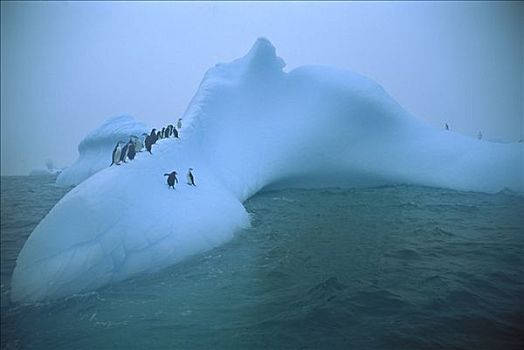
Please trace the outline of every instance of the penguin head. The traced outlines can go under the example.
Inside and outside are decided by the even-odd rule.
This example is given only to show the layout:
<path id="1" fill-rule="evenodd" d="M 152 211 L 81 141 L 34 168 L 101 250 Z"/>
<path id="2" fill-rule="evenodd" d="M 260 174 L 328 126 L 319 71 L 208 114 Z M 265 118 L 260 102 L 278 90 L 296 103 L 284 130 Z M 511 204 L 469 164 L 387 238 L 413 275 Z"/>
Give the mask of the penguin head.
<path id="1" fill-rule="evenodd" d="M 193 168 L 189 168 L 189 171 L 193 171 Z"/>

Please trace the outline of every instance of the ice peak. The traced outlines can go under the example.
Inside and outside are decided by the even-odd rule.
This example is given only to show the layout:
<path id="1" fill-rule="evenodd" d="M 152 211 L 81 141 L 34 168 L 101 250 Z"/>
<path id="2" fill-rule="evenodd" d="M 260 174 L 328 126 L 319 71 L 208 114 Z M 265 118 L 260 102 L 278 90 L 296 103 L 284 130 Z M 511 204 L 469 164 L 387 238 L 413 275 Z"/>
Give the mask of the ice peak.
<path id="1" fill-rule="evenodd" d="M 276 49 L 269 40 L 263 37 L 259 37 L 255 42 L 250 50 L 245 57 L 244 57 L 248 64 L 250 69 L 254 71 L 271 70 L 281 71 L 284 66 L 285 66 L 285 62 L 281 58 L 276 55 Z"/>

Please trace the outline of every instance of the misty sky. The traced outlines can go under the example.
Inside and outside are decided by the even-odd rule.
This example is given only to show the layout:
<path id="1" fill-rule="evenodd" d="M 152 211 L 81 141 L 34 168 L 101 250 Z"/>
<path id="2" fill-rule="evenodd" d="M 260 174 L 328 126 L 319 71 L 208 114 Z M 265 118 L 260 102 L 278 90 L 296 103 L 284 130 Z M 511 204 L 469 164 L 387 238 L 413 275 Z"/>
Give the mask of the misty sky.
<path id="1" fill-rule="evenodd" d="M 305 3 L 253 2 L 204 3 L 132 2 L 1 2 L 1 175 L 28 174 L 33 168 L 43 168 L 46 159 L 52 159 L 57 166 L 66 166 L 76 161 L 78 142 L 108 117 L 129 113 L 152 128 L 171 123 L 183 113 L 207 69 L 218 62 L 227 62 L 244 55 L 258 36 L 268 37 L 287 64 L 286 71 L 305 64 L 320 64 L 350 69 L 376 80 L 410 113 L 439 127 L 447 121 L 453 130 L 475 136 L 480 129 L 487 139 L 519 140 L 524 135 L 524 5 L 517 3 L 486 2 L 432 3 L 309 2 Z"/>

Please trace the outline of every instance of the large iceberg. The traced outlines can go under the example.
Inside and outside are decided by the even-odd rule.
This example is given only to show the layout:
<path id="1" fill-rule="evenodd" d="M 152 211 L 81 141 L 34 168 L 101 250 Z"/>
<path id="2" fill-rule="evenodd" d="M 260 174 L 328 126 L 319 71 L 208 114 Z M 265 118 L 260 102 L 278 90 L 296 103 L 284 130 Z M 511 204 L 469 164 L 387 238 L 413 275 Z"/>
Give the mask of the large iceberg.
<path id="1" fill-rule="evenodd" d="M 154 271 L 177 262 L 192 254 L 212 248 L 230 239 L 236 230 L 249 225 L 248 215 L 241 202 L 263 189 L 288 187 L 369 186 L 389 184 L 411 184 L 444 187 L 460 190 L 494 192 L 507 188 L 516 191 L 523 191 L 523 145 L 485 142 L 435 128 L 409 115 L 376 83 L 355 73 L 326 67 L 307 66 L 284 72 L 284 63 L 268 40 L 259 38 L 247 55 L 228 64 L 218 64 L 207 72 L 183 117 L 184 125 L 179 139 L 163 139 L 153 146 L 152 154 L 143 151 L 130 163 L 116 167 L 107 167 L 89 178 L 68 193 L 35 228 L 19 255 L 12 280 L 12 300 L 24 302 L 52 299 L 93 290 L 107 284 L 141 273 Z M 180 182 L 174 190 L 168 188 L 163 174 L 178 170 Z M 185 175 L 189 167 L 193 168 L 197 187 L 185 185 Z"/>
<path id="2" fill-rule="evenodd" d="M 108 118 L 102 125 L 87 135 L 80 143 L 78 147 L 79 157 L 75 163 L 61 172 L 56 181 L 56 185 L 64 187 L 77 185 L 95 173 L 110 166 L 111 162 L 111 156 L 114 148 L 118 141 L 128 142 L 131 135 L 139 137 L 148 130 L 144 123 L 135 121 L 133 117 L 125 115 Z"/>

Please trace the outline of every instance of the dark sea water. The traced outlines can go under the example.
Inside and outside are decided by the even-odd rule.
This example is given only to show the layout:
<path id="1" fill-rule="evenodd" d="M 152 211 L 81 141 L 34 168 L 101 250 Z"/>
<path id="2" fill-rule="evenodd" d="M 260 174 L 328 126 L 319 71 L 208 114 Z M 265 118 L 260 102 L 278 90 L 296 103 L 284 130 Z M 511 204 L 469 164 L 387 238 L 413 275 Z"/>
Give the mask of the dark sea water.
<path id="1" fill-rule="evenodd" d="M 7 349 L 524 349 L 524 198 L 505 193 L 493 194 L 466 193 L 432 188 L 403 186 L 348 190 L 287 190 L 260 194 L 249 200 L 245 205 L 252 216 L 252 228 L 238 233 L 232 241 L 216 249 L 194 257 L 154 275 L 138 277 L 89 294 L 31 306 L 10 303 L 10 279 L 18 253 L 31 231 L 67 190 L 55 187 L 53 177 L 1 177 L 1 347 Z"/>

